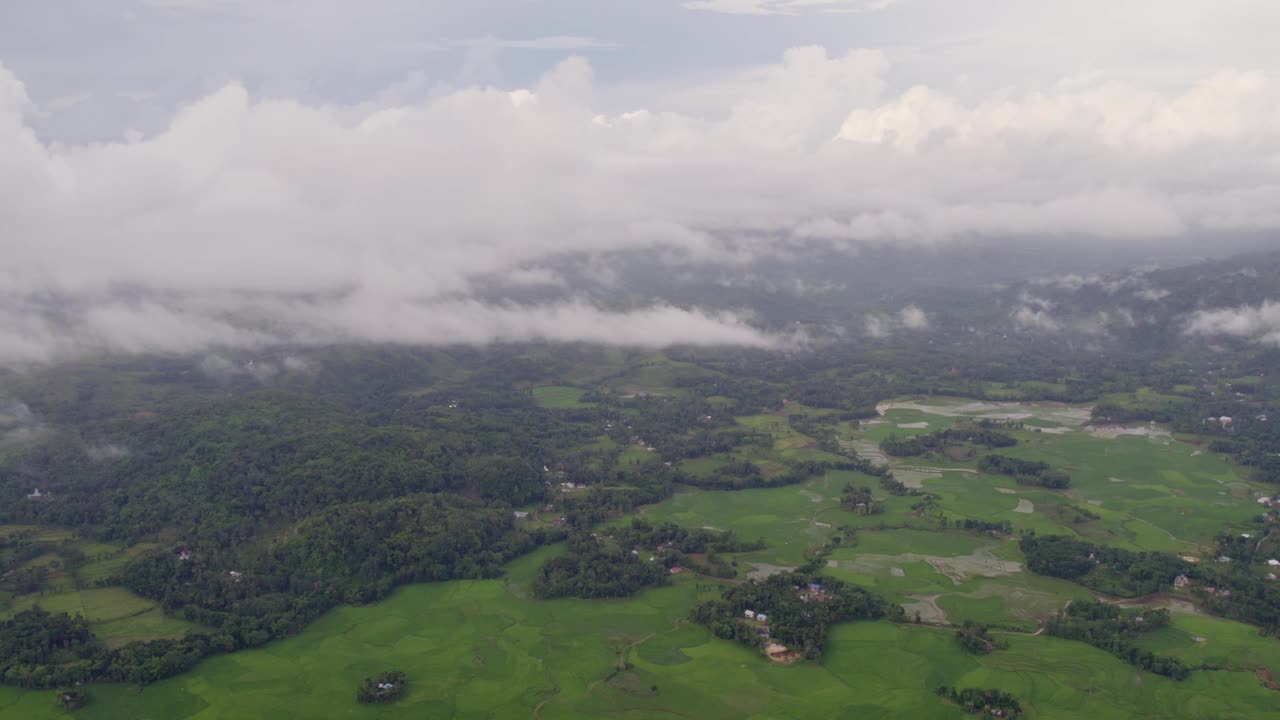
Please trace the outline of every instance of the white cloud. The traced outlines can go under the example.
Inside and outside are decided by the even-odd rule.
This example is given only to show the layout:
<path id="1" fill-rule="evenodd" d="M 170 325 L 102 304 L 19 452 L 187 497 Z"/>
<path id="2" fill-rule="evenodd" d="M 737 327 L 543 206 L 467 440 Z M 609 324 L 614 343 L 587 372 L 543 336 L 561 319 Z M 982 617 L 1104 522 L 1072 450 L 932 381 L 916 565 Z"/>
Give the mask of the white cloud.
<path id="1" fill-rule="evenodd" d="M 868 314 L 865 319 L 865 334 L 869 337 L 878 339 L 885 338 L 891 335 L 892 329 L 892 325 L 890 321 L 883 316 L 874 314 Z"/>
<path id="2" fill-rule="evenodd" d="M 1260 73 L 1226 68 L 1178 93 L 1163 93 L 1091 78 L 1070 78 L 1061 82 L 1051 93 L 1033 92 L 1020 95 L 1006 93 L 969 105 L 928 87 L 914 87 L 887 105 L 851 112 L 838 134 L 843 139 L 863 143 L 888 144 L 905 151 L 917 151 L 932 140 L 954 147 L 981 145 L 1007 137 L 1084 136 L 1111 147 L 1136 149 L 1144 153 L 1168 152 L 1203 142 L 1230 142 L 1269 129 L 1280 117 L 1271 81 Z"/>
<path id="3" fill-rule="evenodd" d="M 903 308 L 898 315 L 899 321 L 904 328 L 912 330 L 921 330 L 928 329 L 930 325 L 928 317 L 924 311 L 917 306 L 912 305 Z"/>
<path id="4" fill-rule="evenodd" d="M 613 49 L 621 47 L 617 44 L 586 36 L 565 35 L 545 36 L 528 39 L 506 39 L 489 36 L 468 40 L 458 41 L 452 44 L 464 47 L 479 47 L 489 49 L 511 49 L 577 51 L 595 49 Z"/>
<path id="5" fill-rule="evenodd" d="M 1219 336 L 1229 336 L 1243 338 L 1270 345 L 1280 345 L 1280 302 L 1267 301 L 1257 306 L 1245 306 L 1199 311 L 1190 316 L 1184 331 L 1190 335 Z"/>
<path id="6" fill-rule="evenodd" d="M 690 0 L 682 5 L 687 9 L 738 15 L 799 15 L 806 12 L 837 13 L 857 13 L 883 10 L 897 4 L 901 0 Z"/>

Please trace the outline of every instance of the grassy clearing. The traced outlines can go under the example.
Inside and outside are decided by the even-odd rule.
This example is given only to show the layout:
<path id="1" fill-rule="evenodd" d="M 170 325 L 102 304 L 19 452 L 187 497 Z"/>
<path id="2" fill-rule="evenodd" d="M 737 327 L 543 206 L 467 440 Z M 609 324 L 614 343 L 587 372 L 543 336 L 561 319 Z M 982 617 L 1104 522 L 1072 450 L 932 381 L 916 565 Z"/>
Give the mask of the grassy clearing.
<path id="1" fill-rule="evenodd" d="M 565 386 L 541 386 L 532 388 L 533 399 L 541 407 L 551 409 L 577 409 L 591 406 L 590 404 L 581 402 L 581 397 L 586 391 L 580 388 Z"/>

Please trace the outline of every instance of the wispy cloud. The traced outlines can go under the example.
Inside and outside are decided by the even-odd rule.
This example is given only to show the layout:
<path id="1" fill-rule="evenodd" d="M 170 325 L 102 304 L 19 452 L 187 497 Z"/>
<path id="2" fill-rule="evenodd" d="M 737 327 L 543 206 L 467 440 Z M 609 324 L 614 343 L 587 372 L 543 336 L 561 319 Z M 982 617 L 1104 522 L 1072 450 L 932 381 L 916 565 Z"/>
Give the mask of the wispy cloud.
<path id="1" fill-rule="evenodd" d="M 1267 301 L 1257 306 L 1243 306 L 1199 311 L 1190 316 L 1184 331 L 1190 335 L 1237 337 L 1272 345 L 1280 345 L 1280 302 Z"/>
<path id="2" fill-rule="evenodd" d="M 897 4 L 902 0 L 690 0 L 682 5 L 687 9 L 737 15 L 786 15 L 793 16 L 808 12 L 835 13 L 858 13 L 880 11 Z"/>

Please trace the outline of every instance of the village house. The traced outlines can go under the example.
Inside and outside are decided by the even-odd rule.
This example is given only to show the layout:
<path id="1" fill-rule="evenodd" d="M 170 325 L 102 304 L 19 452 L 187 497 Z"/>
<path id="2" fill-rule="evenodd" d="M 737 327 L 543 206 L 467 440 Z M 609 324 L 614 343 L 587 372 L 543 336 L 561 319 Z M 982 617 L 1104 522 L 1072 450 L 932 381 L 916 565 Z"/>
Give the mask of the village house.
<path id="1" fill-rule="evenodd" d="M 31 494 L 30 492 L 27 496 L 28 499 L 39 499 L 43 496 L 39 488 L 35 488 Z"/>
<path id="2" fill-rule="evenodd" d="M 529 518 L 530 513 L 526 511 L 514 511 L 513 514 L 514 518 L 518 520 L 523 520 Z"/>
<path id="3" fill-rule="evenodd" d="M 1181 574 L 1174 578 L 1174 588 L 1179 589 L 1185 588 L 1189 584 L 1190 580 L 1187 575 Z"/>
<path id="4" fill-rule="evenodd" d="M 1268 565 L 1273 567 L 1280 566 L 1280 560 L 1274 559 L 1270 559 L 1267 561 Z"/>
<path id="5" fill-rule="evenodd" d="M 756 613 L 752 610 L 748 609 L 744 611 L 744 616 L 748 619 L 756 619 Z"/>

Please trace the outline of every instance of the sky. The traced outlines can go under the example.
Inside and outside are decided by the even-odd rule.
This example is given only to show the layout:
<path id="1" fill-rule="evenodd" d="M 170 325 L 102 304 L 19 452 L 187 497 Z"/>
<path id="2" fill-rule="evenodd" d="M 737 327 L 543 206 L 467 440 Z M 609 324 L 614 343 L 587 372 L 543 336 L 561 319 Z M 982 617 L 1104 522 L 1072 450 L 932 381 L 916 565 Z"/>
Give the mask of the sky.
<path id="1" fill-rule="evenodd" d="M 578 299 L 537 306 L 486 303 L 476 296 L 480 278 L 554 286 L 553 258 L 633 251 L 726 266 L 815 246 L 853 253 L 866 246 L 928 248 L 978 239 L 1017 243 L 1029 237 L 1147 244 L 1280 229 L 1280 54 L 1273 50 L 1280 5 L 1264 0 L 388 0 L 10 0 L 0 5 L 0 364 L 49 361 L 83 352 L 185 352 L 337 342 L 482 343 L 497 340 L 574 340 L 659 345 L 681 342 L 775 346 L 789 341 L 757 330 L 749 316 L 655 303 L 618 311 Z"/>

